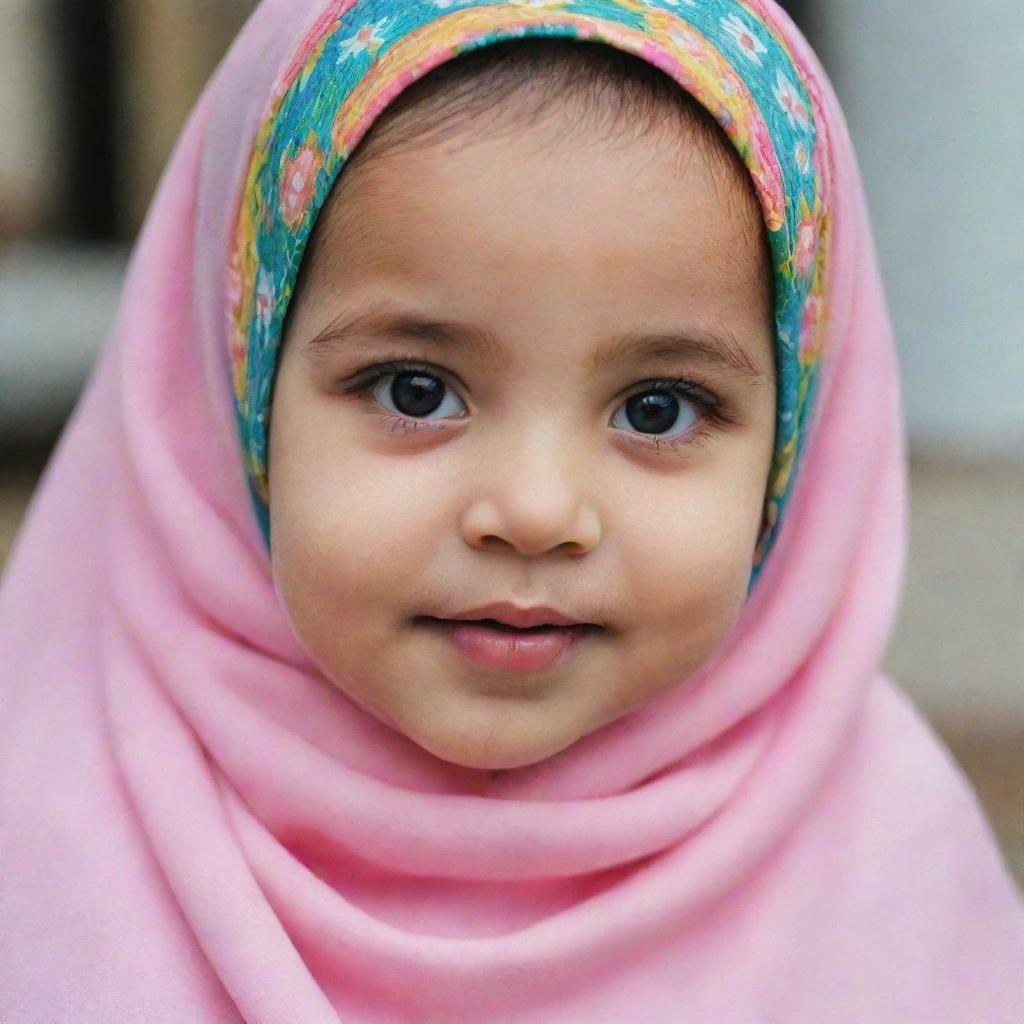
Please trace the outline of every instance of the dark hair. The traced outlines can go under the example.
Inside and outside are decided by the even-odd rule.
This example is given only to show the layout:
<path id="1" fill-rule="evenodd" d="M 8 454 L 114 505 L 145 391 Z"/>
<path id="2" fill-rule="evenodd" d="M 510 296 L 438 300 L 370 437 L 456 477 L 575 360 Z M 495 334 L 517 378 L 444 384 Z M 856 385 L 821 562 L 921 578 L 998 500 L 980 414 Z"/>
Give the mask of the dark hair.
<path id="1" fill-rule="evenodd" d="M 488 128 L 497 131 L 541 124 L 546 114 L 574 100 L 581 115 L 571 126 L 589 137 L 605 129 L 609 137 L 642 136 L 673 122 L 701 144 L 701 150 L 726 157 L 746 178 L 746 170 L 738 154 L 707 110 L 667 75 L 643 59 L 609 45 L 560 37 L 527 37 L 474 48 L 438 66 L 404 90 L 380 116 L 348 160 L 348 168 L 403 145 L 439 142 L 489 117 Z M 559 133 L 564 136 L 565 124 L 559 123 Z"/>
<path id="2" fill-rule="evenodd" d="M 348 159 L 322 214 L 338 191 L 338 186 L 356 167 L 402 147 L 440 142 L 478 124 L 490 135 L 545 123 L 546 115 L 571 103 L 579 114 L 566 128 L 566 118 L 550 118 L 561 138 L 574 131 L 588 138 L 628 139 L 662 131 L 666 126 L 693 144 L 680 151 L 701 156 L 721 175 L 724 194 L 734 197 L 739 182 L 741 201 L 757 208 L 757 243 L 763 247 L 768 289 L 773 287 L 767 236 L 751 180 L 742 159 L 710 113 L 669 76 L 646 61 L 610 45 L 561 37 L 529 37 L 490 44 L 467 51 L 436 67 L 406 88 L 381 114 Z M 321 214 L 306 252 L 321 250 L 315 245 L 324 218 Z M 297 296 L 309 260 L 304 259 L 295 288 Z"/>

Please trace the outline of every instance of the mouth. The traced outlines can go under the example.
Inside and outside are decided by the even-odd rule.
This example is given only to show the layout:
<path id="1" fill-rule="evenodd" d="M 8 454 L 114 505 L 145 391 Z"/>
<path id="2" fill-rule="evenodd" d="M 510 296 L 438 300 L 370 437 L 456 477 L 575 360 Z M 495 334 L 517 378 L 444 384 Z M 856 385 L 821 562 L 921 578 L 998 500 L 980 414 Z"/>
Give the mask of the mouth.
<path id="1" fill-rule="evenodd" d="M 557 667 L 572 658 L 585 638 L 603 632 L 603 627 L 590 623 L 559 625 L 547 623 L 524 627 L 516 627 L 495 619 L 443 619 L 430 616 L 416 616 L 413 621 L 438 633 L 463 657 L 481 666 L 507 672 L 535 672 Z"/>
<path id="2" fill-rule="evenodd" d="M 428 616 L 420 616 L 421 620 L 443 623 L 454 623 L 459 622 L 480 625 L 495 629 L 513 633 L 527 633 L 548 632 L 558 629 L 571 628 L 564 626 L 557 626 L 553 624 L 543 624 L 527 627 L 517 627 L 492 618 L 472 619 L 441 619 Z"/>
<path id="3" fill-rule="evenodd" d="M 526 627 L 516 627 L 495 619 L 444 619 L 426 615 L 414 617 L 413 621 L 423 625 L 442 627 L 474 626 L 481 627 L 509 635 L 520 635 L 525 636 L 567 632 L 583 635 L 603 631 L 601 626 L 589 623 L 580 623 L 569 625 L 542 624 Z"/>

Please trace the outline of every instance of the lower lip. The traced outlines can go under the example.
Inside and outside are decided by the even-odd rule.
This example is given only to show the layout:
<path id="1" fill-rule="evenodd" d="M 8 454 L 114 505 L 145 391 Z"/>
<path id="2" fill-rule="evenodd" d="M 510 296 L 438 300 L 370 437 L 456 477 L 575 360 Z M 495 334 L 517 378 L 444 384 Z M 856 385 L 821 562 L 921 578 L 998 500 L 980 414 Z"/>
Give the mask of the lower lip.
<path id="1" fill-rule="evenodd" d="M 478 665 L 506 672 L 533 672 L 546 670 L 566 662 L 577 652 L 579 641 L 592 632 L 594 627 L 566 627 L 540 633 L 525 632 L 517 633 L 496 629 L 476 623 L 466 623 L 450 620 L 433 620 L 433 624 L 446 632 L 452 645 L 460 654 Z"/>

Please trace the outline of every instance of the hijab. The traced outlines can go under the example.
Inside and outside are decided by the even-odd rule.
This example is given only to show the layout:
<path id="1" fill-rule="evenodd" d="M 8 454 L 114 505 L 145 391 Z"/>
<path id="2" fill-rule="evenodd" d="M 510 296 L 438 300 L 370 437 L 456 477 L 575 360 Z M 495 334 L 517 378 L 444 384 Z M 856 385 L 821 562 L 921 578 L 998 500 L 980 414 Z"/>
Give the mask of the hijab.
<path id="1" fill-rule="evenodd" d="M 772 0 L 421 0 L 263 0 L 192 110 L 134 248 L 114 329 L 37 488 L 0 588 L 0 1018 L 7 1024 L 119 1021 L 284 1023 L 624 1021 L 1003 1024 L 1024 1020 L 1024 909 L 968 783 L 921 717 L 879 668 L 899 600 L 906 540 L 906 460 L 897 366 L 858 169 L 831 85 L 799 32 Z M 525 35 L 562 35 L 614 45 L 659 66 L 711 111 L 745 162 L 763 211 L 776 274 L 777 442 L 751 591 L 739 620 L 710 666 L 657 702 L 596 731 L 548 761 L 508 773 L 485 797 L 467 787 L 465 770 L 439 760 L 365 713 L 320 674 L 291 631 L 270 572 L 265 460 L 269 402 L 281 325 L 309 230 L 346 157 L 388 102 L 434 66 L 471 47 Z"/>

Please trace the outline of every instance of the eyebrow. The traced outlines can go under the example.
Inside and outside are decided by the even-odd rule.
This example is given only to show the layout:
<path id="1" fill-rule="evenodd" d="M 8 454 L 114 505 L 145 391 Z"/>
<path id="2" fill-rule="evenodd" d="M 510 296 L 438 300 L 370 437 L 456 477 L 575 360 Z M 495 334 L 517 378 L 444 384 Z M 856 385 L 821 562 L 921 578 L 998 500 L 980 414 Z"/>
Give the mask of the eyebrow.
<path id="1" fill-rule="evenodd" d="M 482 357 L 501 359 L 505 352 L 494 334 L 476 326 L 455 322 L 427 319 L 402 312 L 381 304 L 354 314 L 342 314 L 305 344 L 307 352 L 347 351 L 379 344 L 380 338 L 397 338 L 434 345 L 441 349 L 467 348 Z M 765 372 L 732 330 L 699 328 L 682 333 L 632 334 L 614 339 L 602 345 L 587 358 L 585 369 L 592 373 L 611 365 L 630 363 L 687 359 L 726 370 L 752 383 L 764 382 Z"/>

